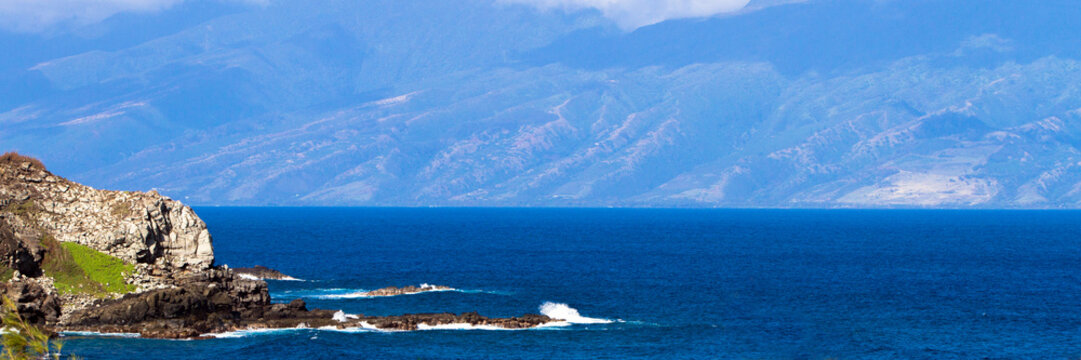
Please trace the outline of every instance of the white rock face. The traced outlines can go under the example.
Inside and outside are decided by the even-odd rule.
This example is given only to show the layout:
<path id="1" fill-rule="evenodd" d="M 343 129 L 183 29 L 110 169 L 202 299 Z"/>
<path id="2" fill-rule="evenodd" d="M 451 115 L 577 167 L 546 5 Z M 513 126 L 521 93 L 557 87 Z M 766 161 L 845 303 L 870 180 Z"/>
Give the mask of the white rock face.
<path id="1" fill-rule="evenodd" d="M 19 203 L 33 203 L 33 209 L 28 213 L 37 225 L 60 241 L 78 243 L 117 257 L 131 263 L 142 263 L 168 265 L 176 268 L 197 271 L 211 267 L 214 260 L 212 240 L 205 223 L 189 207 L 154 192 L 134 192 L 97 190 L 56 176 L 25 163 L 21 165 L 0 164 L 0 202 Z"/>
<path id="2" fill-rule="evenodd" d="M 840 198 L 838 202 L 866 205 L 898 205 L 921 206 L 963 205 L 972 206 L 989 202 L 997 194 L 997 184 L 994 180 L 960 175 L 903 172 L 885 178 L 881 183 L 860 188 Z"/>

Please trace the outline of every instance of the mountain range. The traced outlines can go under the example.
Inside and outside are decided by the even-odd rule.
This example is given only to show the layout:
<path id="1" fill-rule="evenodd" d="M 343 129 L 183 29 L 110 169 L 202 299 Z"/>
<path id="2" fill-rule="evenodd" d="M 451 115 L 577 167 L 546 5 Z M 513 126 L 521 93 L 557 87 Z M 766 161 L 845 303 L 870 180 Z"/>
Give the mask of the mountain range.
<path id="1" fill-rule="evenodd" d="M 1081 39 L 1074 34 L 1081 9 L 1070 1 L 940 0 L 883 1 L 867 0 L 753 1 L 741 12 L 708 18 L 670 20 L 632 30 L 620 28 L 596 11 L 539 10 L 526 5 L 492 1 L 370 0 L 362 1 L 283 1 L 260 5 L 190 1 L 154 15 L 121 14 L 79 31 L 0 34 L 0 44 L 16 53 L 0 63 L 0 147 L 36 156 L 67 178 L 101 188 L 156 191 L 195 205 L 778 207 L 1075 208 L 1081 204 Z"/>

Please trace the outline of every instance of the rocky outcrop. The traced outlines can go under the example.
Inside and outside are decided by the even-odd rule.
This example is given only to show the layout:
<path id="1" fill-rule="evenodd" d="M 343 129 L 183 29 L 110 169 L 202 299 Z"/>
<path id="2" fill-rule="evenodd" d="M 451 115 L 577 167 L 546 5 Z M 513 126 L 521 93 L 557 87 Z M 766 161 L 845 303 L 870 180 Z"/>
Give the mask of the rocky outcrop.
<path id="1" fill-rule="evenodd" d="M 226 270 L 212 269 L 178 281 L 178 286 L 127 295 L 117 299 L 103 300 L 95 303 L 91 306 L 65 315 L 57 328 L 67 330 L 138 333 L 146 337 L 165 338 L 189 338 L 204 333 L 230 330 L 242 325 L 245 319 L 249 319 L 262 308 L 271 304 L 266 282 L 240 279 Z"/>
<path id="2" fill-rule="evenodd" d="M 309 310 L 303 300 L 296 299 L 287 304 L 271 303 L 265 281 L 241 279 L 234 273 L 223 270 L 212 270 L 182 282 L 181 286 L 128 295 L 118 299 L 101 301 L 88 308 L 69 315 L 58 325 L 59 329 L 74 331 L 89 331 L 113 333 L 137 333 L 144 337 L 159 338 L 198 338 L 207 334 L 250 329 L 309 327 L 364 328 L 393 331 L 410 331 L 445 325 L 458 325 L 487 326 L 515 329 L 531 328 L 555 321 L 547 316 L 535 315 L 507 318 L 490 318 L 474 313 L 453 314 L 447 313 L 392 316 L 337 315 L 333 310 Z"/>
<path id="3" fill-rule="evenodd" d="M 340 316 L 329 310 L 311 310 L 299 299 L 286 304 L 272 304 L 265 279 L 294 279 L 286 275 L 262 266 L 237 269 L 215 266 L 211 238 L 204 222 L 197 217 L 191 208 L 153 192 L 131 192 L 96 190 L 53 175 L 35 160 L 9 153 L 0 157 L 0 270 L 11 276 L 0 284 L 0 294 L 12 299 L 25 319 L 58 331 L 79 331 L 136 333 L 150 338 L 198 338 L 204 334 L 256 328 L 328 327 L 361 327 L 394 330 L 416 330 L 428 326 L 459 324 L 521 328 L 537 326 L 554 320 L 538 314 L 514 318 L 488 318 L 475 313 L 456 314 L 418 314 L 386 317 Z M 127 285 L 134 285 L 135 292 L 128 294 L 88 294 L 60 293 L 50 271 L 69 271 L 60 265 L 80 267 L 62 245 L 63 241 L 77 243 L 132 264 L 133 274 L 121 273 Z M 369 296 L 387 296 L 452 289 L 444 286 L 423 285 L 385 288 L 370 292 Z"/>
<path id="4" fill-rule="evenodd" d="M 251 267 L 232 268 L 234 273 L 243 278 L 263 280 L 269 279 L 272 280 L 300 280 L 273 269 L 258 265 Z"/>
<path id="5" fill-rule="evenodd" d="M 204 222 L 196 216 L 191 208 L 154 192 L 137 192 L 98 190 L 56 176 L 28 161 L 0 161 L 0 206 L 24 219 L 15 225 L 17 230 L 37 228 L 64 242 L 75 242 L 132 263 L 167 264 L 179 269 L 200 270 L 211 267 L 214 261 L 211 237 Z"/>
<path id="6" fill-rule="evenodd" d="M 39 276 L 42 272 L 38 264 L 43 260 L 44 250 L 36 240 L 36 236 L 31 235 L 29 238 L 19 238 L 15 233 L 12 227 L 7 220 L 10 215 L 5 215 L 0 212 L 0 258 L 0 262 L 8 268 L 14 271 L 16 276 L 20 274 L 31 276 Z"/>
<path id="7" fill-rule="evenodd" d="M 26 321 L 36 324 L 43 324 L 57 321 L 61 314 L 61 301 L 47 280 L 43 279 L 29 280 L 0 283 L 0 294 L 14 301 L 18 311 Z"/>
<path id="8" fill-rule="evenodd" d="M 381 330 L 398 331 L 411 331 L 423 329 L 423 327 L 436 327 L 448 325 L 462 325 L 495 327 L 507 329 L 527 329 L 550 323 L 557 320 L 544 315 L 528 314 L 520 317 L 504 318 L 491 318 L 480 315 L 474 311 L 457 315 L 449 313 L 431 314 L 411 314 L 399 316 L 373 317 L 359 317 L 354 322 Z M 338 327 L 347 327 L 353 324 L 339 324 Z"/>
<path id="9" fill-rule="evenodd" d="M 365 296 L 376 297 L 394 296 L 426 292 L 437 291 L 446 291 L 455 290 L 454 288 L 446 286 L 423 284 L 420 286 L 406 286 L 401 288 L 393 286 L 370 291 L 364 293 Z"/>

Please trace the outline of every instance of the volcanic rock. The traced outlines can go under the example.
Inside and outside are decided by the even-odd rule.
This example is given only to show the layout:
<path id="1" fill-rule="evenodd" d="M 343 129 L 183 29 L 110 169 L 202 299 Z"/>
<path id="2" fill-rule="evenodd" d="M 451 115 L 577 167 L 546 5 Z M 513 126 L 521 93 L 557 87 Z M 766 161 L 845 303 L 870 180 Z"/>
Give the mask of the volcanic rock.
<path id="1" fill-rule="evenodd" d="M 251 267 L 232 268 L 233 272 L 245 278 L 265 280 L 269 279 L 272 280 L 299 280 L 295 278 L 282 273 L 276 270 L 259 265 Z"/>

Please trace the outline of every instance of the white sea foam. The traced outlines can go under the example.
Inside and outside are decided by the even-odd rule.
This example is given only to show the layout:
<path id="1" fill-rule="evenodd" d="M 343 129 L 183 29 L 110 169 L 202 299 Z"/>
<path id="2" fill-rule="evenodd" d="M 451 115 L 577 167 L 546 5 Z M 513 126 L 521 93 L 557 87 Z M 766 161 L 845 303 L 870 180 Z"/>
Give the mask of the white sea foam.
<path id="1" fill-rule="evenodd" d="M 270 328 L 248 329 L 219 333 L 212 333 L 200 334 L 204 337 L 225 338 L 242 338 L 257 335 L 268 335 L 288 333 L 297 331 L 310 330 L 306 323 L 301 323 L 293 328 Z"/>
<path id="2" fill-rule="evenodd" d="M 332 319 L 339 322 L 346 322 L 350 319 L 359 319 L 358 315 L 347 314 L 342 310 L 340 310 L 333 314 L 333 315 Z"/>
<path id="3" fill-rule="evenodd" d="M 241 330 L 219 333 L 212 333 L 202 334 L 200 336 L 217 338 L 221 339 L 242 338 L 258 335 L 267 335 L 288 333 L 303 329 L 299 328 L 282 328 L 280 329 L 251 329 Z"/>
<path id="4" fill-rule="evenodd" d="M 372 298 L 372 296 L 367 295 L 368 291 L 366 290 L 359 290 L 341 294 L 320 294 L 308 295 L 307 297 L 322 299 L 349 299 L 368 298 Z"/>
<path id="5" fill-rule="evenodd" d="M 385 333 L 400 332 L 404 332 L 403 330 L 385 329 L 381 329 L 365 321 L 358 323 L 359 327 L 354 327 L 340 328 L 333 326 L 326 326 L 318 328 L 318 330 L 351 333 L 360 333 L 381 332 Z"/>
<path id="6" fill-rule="evenodd" d="M 297 289 L 270 293 L 272 298 L 279 298 L 283 297 L 290 298 L 300 297 L 305 298 L 332 299 L 358 292 L 367 291 L 365 290 L 337 288 L 323 288 L 319 289 Z"/>
<path id="7" fill-rule="evenodd" d="M 563 303 L 546 302 L 539 307 L 539 310 L 542 314 L 554 319 L 562 320 L 570 324 L 606 324 L 614 322 L 613 320 L 598 318 L 592 318 L 583 316 L 575 309 Z"/>
<path id="8" fill-rule="evenodd" d="M 317 328 L 317 330 L 324 331 L 338 332 L 345 333 L 365 333 L 376 332 L 381 331 L 373 328 L 361 327 L 356 327 L 340 328 L 332 326 L 325 326 L 323 327 Z"/>
<path id="9" fill-rule="evenodd" d="M 133 338 L 137 338 L 141 335 L 137 333 L 105 333 L 86 331 L 62 331 L 58 333 L 63 336 L 77 336 L 100 337 L 114 337 Z"/>
<path id="10" fill-rule="evenodd" d="M 249 329 L 227 332 L 202 334 L 202 336 L 223 339 L 233 339 L 264 335 L 286 334 L 304 331 L 325 331 L 345 333 L 387 332 L 392 331 L 379 329 L 372 325 L 366 322 L 361 322 L 359 327 L 353 327 L 339 328 L 335 326 L 326 326 L 315 328 L 309 328 L 305 323 L 293 328 L 261 329 Z M 350 318 L 357 319 L 355 315 L 344 314 L 343 316 Z"/>
<path id="11" fill-rule="evenodd" d="M 243 279 L 252 280 L 266 280 L 289 281 L 306 281 L 301 279 L 300 279 L 289 276 L 286 276 L 281 279 L 265 279 L 254 275 L 243 273 L 238 273 L 237 276 Z"/>

